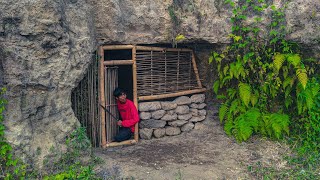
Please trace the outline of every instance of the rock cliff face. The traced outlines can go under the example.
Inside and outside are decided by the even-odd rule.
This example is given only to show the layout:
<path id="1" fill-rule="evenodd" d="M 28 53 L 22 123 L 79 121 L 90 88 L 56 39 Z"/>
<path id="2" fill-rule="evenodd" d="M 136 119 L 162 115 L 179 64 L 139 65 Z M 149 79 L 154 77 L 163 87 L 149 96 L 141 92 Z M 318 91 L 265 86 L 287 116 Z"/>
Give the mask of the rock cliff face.
<path id="1" fill-rule="evenodd" d="M 38 154 L 37 160 L 41 160 L 43 156 L 47 154 L 50 148 L 64 143 L 66 135 L 71 131 L 79 124 L 72 111 L 70 97 L 71 91 L 81 79 L 90 61 L 95 48 L 92 19 L 90 15 L 91 10 L 84 0 L 72 0 L 68 1 L 58 0 L 22 0 L 20 1 L 8 0 L 0 2 L 0 50 L 2 85 L 4 84 L 8 89 L 7 96 L 8 101 L 7 110 L 5 114 L 5 124 L 7 128 L 6 135 L 7 139 L 15 148 L 17 153 L 21 155 L 26 161 L 31 161 Z"/>
<path id="2" fill-rule="evenodd" d="M 211 48 L 218 48 L 229 42 L 227 37 L 230 32 L 230 21 L 231 12 L 228 6 L 224 5 L 223 0 L 93 0 L 22 0 L 18 2 L 13 0 L 1 0 L 0 8 L 0 86 L 6 86 L 8 90 L 7 97 L 9 101 L 5 115 L 6 137 L 20 155 L 27 161 L 34 159 L 38 162 L 47 154 L 51 146 L 62 146 L 65 136 L 79 124 L 71 108 L 70 95 L 72 90 L 82 78 L 98 44 L 140 44 L 171 43 L 175 36 L 180 33 L 186 36 L 185 43 L 195 44 L 196 50 L 199 54 L 197 59 L 201 75 L 207 85 L 211 87 L 210 77 L 214 76 L 207 64 L 207 58 Z M 291 31 L 288 38 L 309 47 L 310 52 L 319 58 L 320 25 L 320 0 L 292 0 L 288 5 L 286 16 L 288 27 Z M 273 0 L 278 5 L 283 4 L 284 0 Z M 198 43 L 207 43 L 206 47 L 202 49 L 202 45 L 197 46 Z"/>

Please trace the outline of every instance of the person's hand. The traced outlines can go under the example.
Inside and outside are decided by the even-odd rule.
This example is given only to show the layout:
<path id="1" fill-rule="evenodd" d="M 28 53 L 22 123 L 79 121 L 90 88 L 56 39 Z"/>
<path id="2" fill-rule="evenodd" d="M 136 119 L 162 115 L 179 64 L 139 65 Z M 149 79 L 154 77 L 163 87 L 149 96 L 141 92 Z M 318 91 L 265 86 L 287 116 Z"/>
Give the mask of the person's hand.
<path id="1" fill-rule="evenodd" d="M 122 121 L 120 119 L 117 123 L 117 125 L 121 127 L 122 125 Z"/>

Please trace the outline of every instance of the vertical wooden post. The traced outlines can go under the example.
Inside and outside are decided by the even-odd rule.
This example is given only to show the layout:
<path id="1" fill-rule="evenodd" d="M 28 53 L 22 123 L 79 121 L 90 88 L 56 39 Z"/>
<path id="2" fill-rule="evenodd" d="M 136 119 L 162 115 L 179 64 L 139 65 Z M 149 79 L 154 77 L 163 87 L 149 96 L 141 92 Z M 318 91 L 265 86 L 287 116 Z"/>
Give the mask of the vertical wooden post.
<path id="1" fill-rule="evenodd" d="M 196 65 L 195 56 L 194 52 L 192 50 L 191 54 L 192 52 L 192 62 L 194 70 L 196 76 L 197 82 L 199 88 L 202 88 L 202 86 L 199 75 L 198 70 Z"/>
<path id="2" fill-rule="evenodd" d="M 138 106 L 137 91 L 137 72 L 136 65 L 137 67 L 136 62 L 136 47 L 135 45 L 132 49 L 132 57 L 133 63 L 132 67 L 133 79 L 133 100 L 136 107 L 138 110 Z M 138 126 L 138 122 L 135 126 L 135 129 L 134 138 L 137 143 L 139 138 Z"/>
<path id="3" fill-rule="evenodd" d="M 107 144 L 106 139 L 106 130 L 105 123 L 106 125 L 105 118 L 105 111 L 102 106 L 106 107 L 105 106 L 105 99 L 104 80 L 105 76 L 104 71 L 105 73 L 104 66 L 104 51 L 102 47 L 102 45 L 99 49 L 100 63 L 99 72 L 100 78 L 99 76 L 100 88 L 100 92 L 99 90 L 100 97 L 99 101 L 100 105 L 101 119 L 100 118 L 101 128 L 101 146 L 103 147 Z"/>

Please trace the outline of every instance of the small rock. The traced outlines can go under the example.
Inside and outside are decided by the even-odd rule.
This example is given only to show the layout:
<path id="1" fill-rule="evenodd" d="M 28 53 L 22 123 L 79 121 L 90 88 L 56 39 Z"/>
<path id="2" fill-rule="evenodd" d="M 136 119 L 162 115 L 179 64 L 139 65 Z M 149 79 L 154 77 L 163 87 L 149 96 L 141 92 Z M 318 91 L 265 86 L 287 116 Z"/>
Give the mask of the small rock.
<path id="1" fill-rule="evenodd" d="M 145 102 L 139 103 L 139 111 L 154 111 L 162 109 L 161 108 L 161 106 L 160 102 L 156 101 L 154 102 Z"/>
<path id="2" fill-rule="evenodd" d="M 204 120 L 205 118 L 205 116 L 195 116 L 193 117 L 188 121 L 193 122 L 199 122 Z"/>
<path id="3" fill-rule="evenodd" d="M 202 130 L 207 128 L 207 126 L 202 123 L 196 123 L 194 127 L 195 130 Z"/>
<path id="4" fill-rule="evenodd" d="M 155 129 L 153 132 L 153 133 L 156 138 L 160 138 L 164 136 L 165 136 L 166 131 L 165 128 L 160 128 L 162 129 Z"/>
<path id="5" fill-rule="evenodd" d="M 176 114 L 175 110 L 171 110 L 167 111 L 167 114 L 172 115 Z"/>
<path id="6" fill-rule="evenodd" d="M 191 99 L 189 97 L 185 96 L 181 96 L 177 98 L 172 102 L 177 103 L 177 105 L 186 105 L 191 104 Z"/>
<path id="7" fill-rule="evenodd" d="M 196 95 L 192 95 L 190 98 L 192 103 L 203 103 L 205 100 L 205 94 L 195 94 Z"/>
<path id="8" fill-rule="evenodd" d="M 175 110 L 176 113 L 182 115 L 180 114 L 185 114 L 189 113 L 189 107 L 185 105 L 181 105 L 183 106 L 178 106 Z"/>
<path id="9" fill-rule="evenodd" d="M 181 131 L 179 127 L 166 127 L 166 129 L 165 127 L 166 135 L 173 136 L 173 135 L 177 135 L 181 133 Z"/>
<path id="10" fill-rule="evenodd" d="M 178 119 L 181 120 L 190 120 L 188 119 L 192 118 L 192 113 L 187 113 L 189 114 L 178 115 Z"/>
<path id="11" fill-rule="evenodd" d="M 191 108 L 199 109 L 198 108 L 198 104 L 194 103 L 193 103 L 188 106 Z"/>
<path id="12" fill-rule="evenodd" d="M 203 109 L 198 111 L 199 116 L 206 116 L 207 113 L 206 110 Z"/>
<path id="13" fill-rule="evenodd" d="M 162 109 L 167 110 L 171 110 L 176 108 L 177 107 L 177 103 L 168 101 L 165 102 L 164 100 L 164 102 L 160 102 L 161 104 Z"/>
<path id="14" fill-rule="evenodd" d="M 164 114 L 167 112 L 164 110 L 159 110 L 151 112 L 151 117 L 154 119 L 159 119 L 164 116 Z"/>
<path id="15" fill-rule="evenodd" d="M 169 115 L 171 114 L 165 114 L 161 119 L 161 120 L 166 121 L 172 121 L 177 119 L 177 114 Z"/>
<path id="16" fill-rule="evenodd" d="M 192 108 L 190 108 L 189 111 L 191 112 L 192 116 L 198 116 L 198 109 Z"/>
<path id="17" fill-rule="evenodd" d="M 164 121 L 158 120 L 148 119 L 150 120 L 146 120 L 140 121 L 139 125 L 140 127 L 141 128 L 161 128 L 165 126 L 166 124 L 166 122 Z"/>
<path id="18" fill-rule="evenodd" d="M 153 129 L 149 129 L 145 128 L 144 129 L 140 129 L 139 132 L 140 138 L 143 139 L 151 139 L 153 131 Z"/>
<path id="19" fill-rule="evenodd" d="M 199 104 L 197 109 L 203 109 L 207 106 L 206 105 L 205 103 L 200 103 L 202 104 Z"/>
<path id="20" fill-rule="evenodd" d="M 178 120 L 176 121 L 172 121 L 168 123 L 169 125 L 175 127 L 179 127 L 189 122 L 185 120 Z"/>
<path id="21" fill-rule="evenodd" d="M 189 131 L 193 129 L 195 125 L 192 123 L 188 123 L 186 124 L 181 127 L 181 131 L 186 132 L 184 131 Z"/>
<path id="22" fill-rule="evenodd" d="M 141 120 L 146 120 L 151 118 L 151 113 L 149 112 L 140 112 L 140 115 L 139 116 Z"/>

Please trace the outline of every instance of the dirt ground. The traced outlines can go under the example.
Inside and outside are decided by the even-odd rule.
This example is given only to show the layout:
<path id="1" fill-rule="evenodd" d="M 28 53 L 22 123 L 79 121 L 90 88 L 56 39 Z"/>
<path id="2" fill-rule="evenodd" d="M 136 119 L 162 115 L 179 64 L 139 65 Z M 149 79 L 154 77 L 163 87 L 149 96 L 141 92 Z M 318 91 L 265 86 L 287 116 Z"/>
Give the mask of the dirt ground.
<path id="1" fill-rule="evenodd" d="M 98 174 L 105 179 L 130 179 L 161 180 L 184 179 L 189 180 L 210 179 L 256 179 L 248 173 L 248 166 L 260 162 L 267 166 L 271 165 L 277 168 L 285 168 L 286 162 L 282 160 L 282 156 L 290 152 L 288 147 L 280 143 L 254 137 L 248 142 L 237 144 L 234 139 L 229 137 L 224 133 L 217 116 L 216 106 L 212 104 L 207 109 L 208 113 L 205 121 L 198 123 L 192 131 L 175 136 L 149 140 L 140 140 L 136 145 L 116 147 L 105 149 L 96 149 L 95 154 L 105 161 L 95 169 Z"/>

